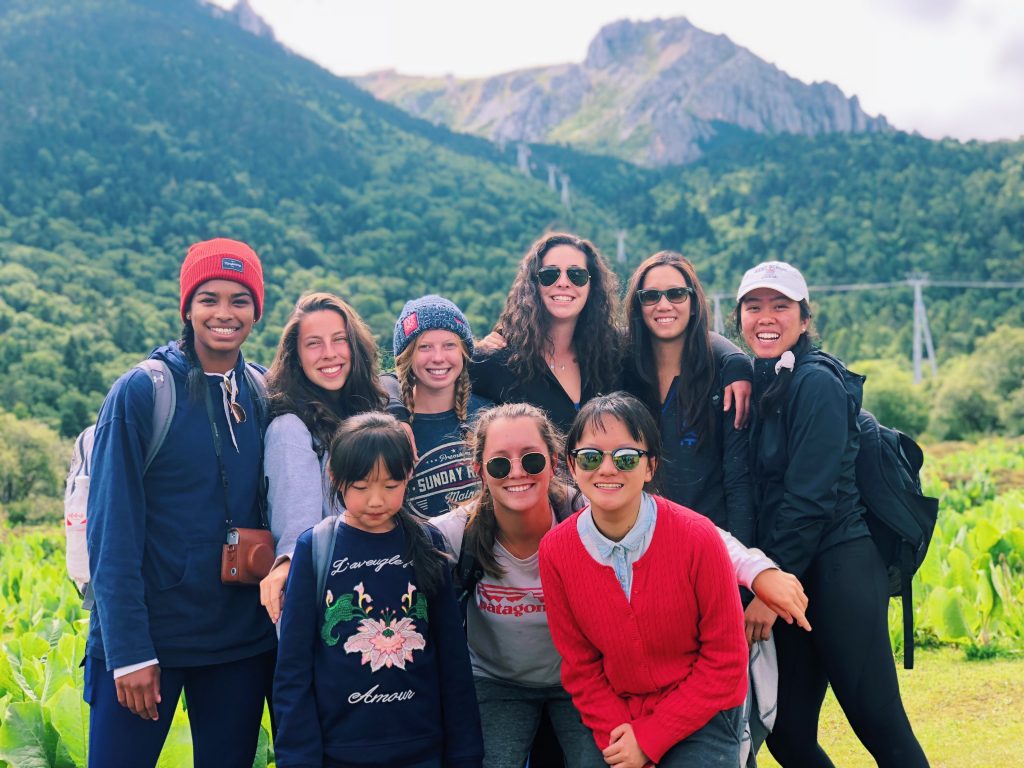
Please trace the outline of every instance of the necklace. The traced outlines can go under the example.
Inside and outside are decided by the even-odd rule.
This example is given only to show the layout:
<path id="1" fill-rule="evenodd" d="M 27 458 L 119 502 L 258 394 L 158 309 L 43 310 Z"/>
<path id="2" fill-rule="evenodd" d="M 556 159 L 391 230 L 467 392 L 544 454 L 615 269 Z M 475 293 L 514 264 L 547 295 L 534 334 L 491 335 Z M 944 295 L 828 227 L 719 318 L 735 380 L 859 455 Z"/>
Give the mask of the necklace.
<path id="1" fill-rule="evenodd" d="M 556 356 L 553 354 L 546 356 L 549 368 L 552 371 L 564 372 L 569 364 L 576 364 L 576 358 L 572 356 L 568 362 L 563 362 L 559 363 Z"/>
<path id="2" fill-rule="evenodd" d="M 499 531 L 497 537 L 500 544 L 514 557 L 519 560 L 525 560 L 531 557 L 536 553 L 536 548 L 534 551 L 524 554 L 516 550 L 503 532 Z"/>

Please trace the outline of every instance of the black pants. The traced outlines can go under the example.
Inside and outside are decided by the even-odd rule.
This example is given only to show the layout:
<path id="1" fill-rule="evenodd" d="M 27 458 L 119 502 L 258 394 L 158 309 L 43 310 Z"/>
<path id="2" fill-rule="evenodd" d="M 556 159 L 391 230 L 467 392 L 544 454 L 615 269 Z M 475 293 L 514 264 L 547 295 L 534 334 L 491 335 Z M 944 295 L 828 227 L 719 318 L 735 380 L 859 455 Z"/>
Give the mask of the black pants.
<path id="1" fill-rule="evenodd" d="M 809 599 L 808 618 L 814 630 L 808 633 L 795 626 L 776 621 L 774 633 L 779 665 L 778 713 L 773 733 L 766 741 L 773 756 L 784 767 L 832 768 L 833 764 L 817 741 L 818 719 L 826 690 L 829 683 L 853 730 L 881 768 L 923 768 L 929 765 L 910 725 L 900 697 L 894 660 L 888 634 L 888 584 L 884 565 L 872 540 L 866 537 L 835 546 L 818 555 L 802 580 Z"/>

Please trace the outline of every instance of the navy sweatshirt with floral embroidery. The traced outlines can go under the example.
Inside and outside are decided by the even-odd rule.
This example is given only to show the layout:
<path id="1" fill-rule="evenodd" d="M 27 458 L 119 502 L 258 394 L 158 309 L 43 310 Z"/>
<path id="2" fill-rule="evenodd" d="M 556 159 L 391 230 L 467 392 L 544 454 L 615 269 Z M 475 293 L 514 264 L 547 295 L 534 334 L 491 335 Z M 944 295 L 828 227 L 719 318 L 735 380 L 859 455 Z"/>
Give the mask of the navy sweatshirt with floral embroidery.
<path id="1" fill-rule="evenodd" d="M 386 533 L 371 533 L 340 524 L 323 599 L 316 595 L 316 580 L 312 560 L 312 532 L 307 530 L 297 541 L 287 587 L 274 685 L 274 705 L 278 729 L 275 741 L 276 764 L 282 768 L 331 765 L 344 766 L 406 766 L 434 759 L 454 768 L 481 766 L 483 754 L 479 715 L 461 618 L 448 575 L 436 596 L 428 598 L 417 588 L 414 567 L 403 560 L 404 534 L 400 526 Z"/>

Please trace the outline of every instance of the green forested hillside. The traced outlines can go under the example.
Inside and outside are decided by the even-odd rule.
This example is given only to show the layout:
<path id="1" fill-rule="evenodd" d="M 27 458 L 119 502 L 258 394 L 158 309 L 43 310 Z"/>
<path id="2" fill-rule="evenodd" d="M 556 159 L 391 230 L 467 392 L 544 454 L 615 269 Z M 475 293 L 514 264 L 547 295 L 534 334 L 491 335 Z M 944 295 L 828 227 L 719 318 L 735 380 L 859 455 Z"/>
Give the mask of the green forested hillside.
<path id="1" fill-rule="evenodd" d="M 0 5 L 0 370 L 0 409 L 43 420 L 69 436 L 89 421 L 112 378 L 153 345 L 177 334 L 177 268 L 189 242 L 221 234 L 249 241 L 261 254 L 267 271 L 267 313 L 247 354 L 266 363 L 289 307 L 302 292 L 321 287 L 345 294 L 385 340 L 404 300 L 432 290 L 457 300 L 480 331 L 495 320 L 520 253 L 543 230 L 561 226 L 580 232 L 614 257 L 616 228 L 628 230 L 625 271 L 658 247 L 677 248 L 695 259 L 710 287 L 728 294 L 745 268 L 766 257 L 785 257 L 805 269 L 812 283 L 901 280 L 909 269 L 924 269 L 937 278 L 1015 279 L 1024 259 L 1024 144 L 945 144 L 903 135 L 809 139 L 739 137 L 692 166 L 652 171 L 558 147 L 534 147 L 534 178 L 514 171 L 514 150 L 446 131 L 406 115 L 268 41 L 253 38 L 190 0 L 11 0 Z M 822 299 L 818 319 L 829 348 L 858 359 L 908 353 L 910 293 Z M 941 356 L 970 350 L 975 337 L 1002 323 L 1024 326 L 1018 293 L 931 291 L 931 325 Z M 572 176 L 572 213 L 566 212 L 546 183 L 548 161 Z"/>

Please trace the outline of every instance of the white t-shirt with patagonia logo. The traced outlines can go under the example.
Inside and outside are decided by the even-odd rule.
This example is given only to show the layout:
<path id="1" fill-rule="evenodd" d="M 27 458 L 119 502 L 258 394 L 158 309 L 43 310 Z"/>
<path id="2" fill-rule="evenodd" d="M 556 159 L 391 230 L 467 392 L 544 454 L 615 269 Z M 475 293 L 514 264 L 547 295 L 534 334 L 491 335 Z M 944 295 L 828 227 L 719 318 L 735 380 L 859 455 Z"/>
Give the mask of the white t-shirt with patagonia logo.
<path id="1" fill-rule="evenodd" d="M 540 578 L 538 553 L 522 560 L 513 556 L 499 542 L 495 542 L 493 553 L 506 574 L 498 579 L 486 574 L 478 583 L 472 601 L 467 607 L 467 635 L 474 675 L 534 687 L 559 686 L 561 658 L 555 649 L 550 634 Z M 454 557 L 458 556 L 469 514 L 464 506 L 429 521 L 445 536 Z M 557 522 L 552 512 L 552 527 Z"/>

